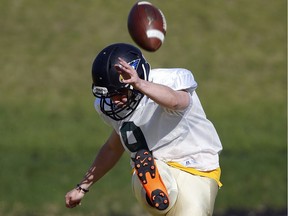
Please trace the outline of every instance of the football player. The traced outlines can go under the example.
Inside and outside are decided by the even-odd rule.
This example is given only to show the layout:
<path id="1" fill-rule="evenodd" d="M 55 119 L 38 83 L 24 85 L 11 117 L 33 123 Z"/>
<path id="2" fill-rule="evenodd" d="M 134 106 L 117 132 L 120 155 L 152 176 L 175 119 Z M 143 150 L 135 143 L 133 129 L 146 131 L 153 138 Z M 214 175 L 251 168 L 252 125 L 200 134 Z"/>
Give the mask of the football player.
<path id="1" fill-rule="evenodd" d="M 113 127 L 113 131 L 100 150 L 87 173 L 77 186 L 66 194 L 66 207 L 71 208 L 79 205 L 85 194 L 89 191 L 90 187 L 102 177 L 117 163 L 124 151 L 128 152 L 131 158 L 131 165 L 133 170 L 132 181 L 133 193 L 140 204 L 152 215 L 179 215 L 183 216 L 200 215 L 212 215 L 215 201 L 218 190 L 221 185 L 220 178 L 221 172 L 219 164 L 219 157 L 222 147 L 219 137 L 213 125 L 207 118 L 196 92 L 197 84 L 191 72 L 183 68 L 151 69 L 149 64 L 145 59 L 139 49 L 129 44 L 117 43 L 104 48 L 96 57 L 92 66 L 92 76 L 93 80 L 92 91 L 95 96 L 95 108 L 104 121 Z"/>

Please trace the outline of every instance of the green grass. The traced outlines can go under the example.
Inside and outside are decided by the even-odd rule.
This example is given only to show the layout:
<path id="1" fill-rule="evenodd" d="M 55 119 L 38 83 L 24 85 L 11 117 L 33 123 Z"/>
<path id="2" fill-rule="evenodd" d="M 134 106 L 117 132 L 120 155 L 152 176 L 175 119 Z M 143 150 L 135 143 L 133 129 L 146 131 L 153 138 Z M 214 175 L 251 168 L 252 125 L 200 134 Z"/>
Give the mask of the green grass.
<path id="1" fill-rule="evenodd" d="M 0 215 L 40 216 L 45 215 L 144 215 L 131 193 L 129 158 L 125 155 L 115 169 L 94 186 L 79 208 L 71 210 L 64 207 L 64 194 L 79 181 L 93 160 L 96 153 L 109 134 L 110 128 L 100 120 L 93 108 L 93 97 L 91 93 L 91 64 L 96 54 L 106 45 L 116 42 L 132 42 L 127 31 L 126 20 L 130 8 L 135 1 L 103 1 L 99 0 L 71 1 L 1 0 L 0 5 L 0 120 L 0 162 L 1 172 Z M 287 73 L 287 28 L 286 24 L 287 4 L 285 0 L 199 1 L 189 1 L 179 0 L 176 7 L 174 1 L 166 1 L 154 0 L 153 3 L 161 8 L 165 15 L 168 23 L 167 37 L 161 49 L 155 53 L 143 52 L 153 67 L 183 67 L 192 70 L 199 84 L 198 93 L 208 116 L 214 123 L 220 135 L 224 147 L 221 158 L 223 188 L 219 192 L 214 212 L 222 213 L 230 209 L 240 209 L 257 210 L 265 208 L 280 209 L 286 208 L 287 182 L 287 105 Z"/>

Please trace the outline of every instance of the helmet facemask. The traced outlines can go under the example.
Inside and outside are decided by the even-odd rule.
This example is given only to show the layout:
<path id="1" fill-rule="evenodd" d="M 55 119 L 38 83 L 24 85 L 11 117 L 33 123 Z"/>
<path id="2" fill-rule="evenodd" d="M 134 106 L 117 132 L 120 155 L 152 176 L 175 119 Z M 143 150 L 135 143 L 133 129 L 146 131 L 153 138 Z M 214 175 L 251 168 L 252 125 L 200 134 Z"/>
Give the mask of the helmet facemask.
<path id="1" fill-rule="evenodd" d="M 117 121 L 122 120 L 128 116 L 133 113 L 133 112 L 137 107 L 139 103 L 143 96 L 143 94 L 138 91 L 128 88 L 124 88 L 112 91 L 107 91 L 109 90 L 104 87 L 98 87 L 94 85 L 92 87 L 92 91 L 95 97 L 99 98 L 100 100 L 100 108 L 103 113 L 113 119 Z M 115 96 L 120 97 L 125 96 L 128 100 L 120 106 L 114 103 L 112 99 Z"/>

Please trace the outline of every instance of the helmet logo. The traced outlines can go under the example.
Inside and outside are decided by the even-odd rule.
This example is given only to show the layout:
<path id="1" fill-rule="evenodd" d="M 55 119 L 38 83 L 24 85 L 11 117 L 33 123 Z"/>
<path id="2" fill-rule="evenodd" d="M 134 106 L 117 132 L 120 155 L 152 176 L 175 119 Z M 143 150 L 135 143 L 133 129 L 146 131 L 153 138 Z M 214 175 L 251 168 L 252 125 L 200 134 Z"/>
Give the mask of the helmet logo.
<path id="1" fill-rule="evenodd" d="M 128 63 L 133 69 L 137 70 L 139 64 L 141 59 L 136 59 Z"/>
<path id="2" fill-rule="evenodd" d="M 123 83 L 124 78 L 123 77 L 120 73 L 119 78 L 119 82 L 122 83 Z"/>
<path id="3" fill-rule="evenodd" d="M 133 69 L 137 70 L 138 67 L 141 59 L 136 59 L 128 63 Z M 120 73 L 119 78 L 119 82 L 123 83 L 124 78 L 123 77 Z"/>

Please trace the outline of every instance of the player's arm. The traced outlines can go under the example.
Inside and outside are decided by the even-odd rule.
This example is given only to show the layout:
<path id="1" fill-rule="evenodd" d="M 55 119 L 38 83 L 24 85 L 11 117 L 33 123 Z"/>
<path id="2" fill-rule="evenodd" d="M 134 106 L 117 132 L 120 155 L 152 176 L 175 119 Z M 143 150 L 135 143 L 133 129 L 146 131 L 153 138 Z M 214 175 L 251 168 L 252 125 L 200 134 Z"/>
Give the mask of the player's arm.
<path id="1" fill-rule="evenodd" d="M 116 68 L 121 75 L 124 79 L 123 82 L 130 84 L 136 89 L 146 95 L 154 101 L 160 105 L 166 108 L 173 110 L 182 110 L 188 107 L 190 102 L 190 98 L 189 93 L 183 90 L 177 91 L 174 90 L 169 87 L 163 85 L 150 82 L 139 78 L 137 72 L 126 62 L 123 59 L 119 58 L 119 65 L 116 65 Z"/>
<path id="2" fill-rule="evenodd" d="M 169 109 L 174 110 L 183 110 L 188 107 L 190 99 L 189 93 L 185 91 L 181 90 L 180 91 L 176 91 L 166 86 L 159 84 L 154 83 L 140 79 L 140 81 L 136 88 L 137 89 L 157 103 L 162 106 Z"/>
<path id="3" fill-rule="evenodd" d="M 85 190 L 88 190 L 91 185 L 96 182 L 106 174 L 118 161 L 122 155 L 124 151 L 124 149 L 121 143 L 119 135 L 113 130 L 110 136 L 106 142 L 102 147 L 96 157 L 94 161 L 82 180 L 78 185 Z M 72 208 L 78 205 L 85 194 L 84 191 L 75 188 L 66 194 L 65 198 L 67 207 Z"/>
<path id="4" fill-rule="evenodd" d="M 118 135 L 114 129 L 110 136 L 106 142 L 102 147 L 96 157 L 92 165 L 81 182 L 80 184 L 83 188 L 87 189 L 95 182 L 105 175 L 118 161 L 122 155 L 124 151 L 119 135 Z"/>

